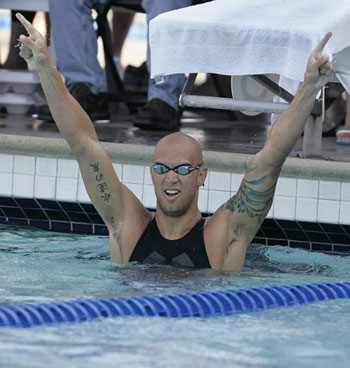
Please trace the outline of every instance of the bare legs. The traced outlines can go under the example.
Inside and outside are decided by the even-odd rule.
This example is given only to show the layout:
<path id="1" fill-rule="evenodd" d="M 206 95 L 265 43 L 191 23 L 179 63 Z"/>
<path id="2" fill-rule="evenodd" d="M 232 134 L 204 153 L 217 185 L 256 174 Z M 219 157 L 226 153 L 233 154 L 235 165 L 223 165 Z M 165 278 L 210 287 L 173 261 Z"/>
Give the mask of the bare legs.
<path id="1" fill-rule="evenodd" d="M 343 128 L 344 129 L 339 130 L 336 135 L 337 137 L 337 143 L 339 144 L 343 144 L 350 145 L 350 95 L 346 93 L 346 109 L 345 124 Z"/>

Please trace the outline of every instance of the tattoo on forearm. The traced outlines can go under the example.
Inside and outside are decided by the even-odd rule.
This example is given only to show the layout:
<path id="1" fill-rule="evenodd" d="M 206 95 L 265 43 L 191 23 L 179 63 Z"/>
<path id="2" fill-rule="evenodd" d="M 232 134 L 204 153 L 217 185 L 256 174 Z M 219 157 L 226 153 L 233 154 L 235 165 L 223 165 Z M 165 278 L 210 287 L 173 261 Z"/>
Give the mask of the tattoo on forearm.
<path id="1" fill-rule="evenodd" d="M 96 185 L 99 191 L 102 195 L 100 197 L 105 201 L 110 203 L 111 197 L 107 183 L 103 181 L 104 177 L 103 173 L 100 172 L 100 170 L 99 163 L 93 163 L 95 164 L 90 164 L 90 167 L 92 167 L 92 171 L 97 174 L 95 176 Z"/>
<path id="2" fill-rule="evenodd" d="M 268 189 L 263 191 L 258 190 L 253 187 L 256 185 L 262 185 L 268 177 L 264 176 L 254 181 L 247 181 L 243 179 L 242 183 L 239 190 L 235 196 L 234 196 L 225 203 L 224 208 L 229 210 L 232 212 L 237 211 L 241 213 L 247 213 L 249 217 L 257 217 L 258 221 L 262 220 L 265 216 L 267 211 L 271 206 L 275 189 L 276 183 Z"/>
<path id="3" fill-rule="evenodd" d="M 256 165 L 255 167 L 246 167 L 246 171 L 245 169 L 246 173 L 249 173 L 255 170 L 256 169 Z"/>

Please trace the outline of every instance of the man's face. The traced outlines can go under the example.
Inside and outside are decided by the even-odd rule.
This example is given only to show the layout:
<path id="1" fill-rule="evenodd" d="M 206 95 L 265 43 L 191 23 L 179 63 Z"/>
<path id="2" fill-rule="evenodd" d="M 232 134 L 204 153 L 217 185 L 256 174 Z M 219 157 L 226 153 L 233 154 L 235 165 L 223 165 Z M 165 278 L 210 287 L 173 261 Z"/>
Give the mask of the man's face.
<path id="1" fill-rule="evenodd" d="M 167 215 L 173 217 L 178 217 L 184 214 L 193 206 L 197 206 L 198 192 L 199 186 L 204 182 L 206 169 L 196 169 L 192 171 L 187 175 L 181 175 L 171 170 L 163 174 L 159 174 L 154 170 L 154 166 L 151 166 L 151 175 L 155 189 L 158 204 L 162 212 Z M 175 168 L 181 165 L 186 165 L 195 167 L 201 164 L 201 162 L 196 162 L 197 157 L 183 147 L 175 145 L 170 145 L 166 147 L 161 147 L 156 151 L 154 159 L 155 163 L 166 165 L 169 168 Z"/>

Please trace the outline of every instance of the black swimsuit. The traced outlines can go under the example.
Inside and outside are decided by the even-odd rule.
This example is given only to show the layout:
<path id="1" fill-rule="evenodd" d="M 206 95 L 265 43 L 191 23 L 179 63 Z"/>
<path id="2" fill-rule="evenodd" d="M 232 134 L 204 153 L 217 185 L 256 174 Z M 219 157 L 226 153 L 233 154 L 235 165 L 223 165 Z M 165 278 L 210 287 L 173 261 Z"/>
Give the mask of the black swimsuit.
<path id="1" fill-rule="evenodd" d="M 203 233 L 205 218 L 201 219 L 183 238 L 175 240 L 166 240 L 161 234 L 158 228 L 155 218 L 148 224 L 145 230 L 134 249 L 129 261 L 134 261 L 151 264 L 153 263 L 170 265 L 169 264 L 188 267 L 211 268 L 210 263 L 205 249 Z"/>

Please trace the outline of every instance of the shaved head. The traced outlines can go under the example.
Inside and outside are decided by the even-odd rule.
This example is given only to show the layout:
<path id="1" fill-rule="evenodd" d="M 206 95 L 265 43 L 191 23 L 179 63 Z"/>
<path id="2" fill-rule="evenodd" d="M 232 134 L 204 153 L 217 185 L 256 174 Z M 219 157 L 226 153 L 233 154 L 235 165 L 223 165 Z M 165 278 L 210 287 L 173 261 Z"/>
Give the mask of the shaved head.
<path id="1" fill-rule="evenodd" d="M 151 175 L 154 186 L 157 199 L 157 212 L 173 217 L 180 217 L 189 212 L 194 213 L 199 213 L 197 204 L 199 192 L 199 187 L 204 183 L 208 170 L 204 167 L 198 168 L 203 162 L 202 150 L 199 143 L 193 138 L 180 132 L 176 132 L 166 136 L 159 141 L 154 152 L 154 163 L 162 164 L 171 169 L 163 174 L 159 174 L 151 167 Z M 186 165 L 195 169 L 185 175 L 179 174 L 172 170 L 182 165 Z"/>
<path id="2" fill-rule="evenodd" d="M 176 132 L 168 135 L 162 138 L 158 143 L 155 148 L 154 155 L 154 161 L 157 162 L 165 156 L 169 156 L 170 153 L 174 160 L 179 159 L 185 159 L 193 165 L 198 165 L 203 162 L 202 148 L 197 140 L 185 134 L 180 132 Z M 184 161 L 179 163 L 185 163 Z"/>

